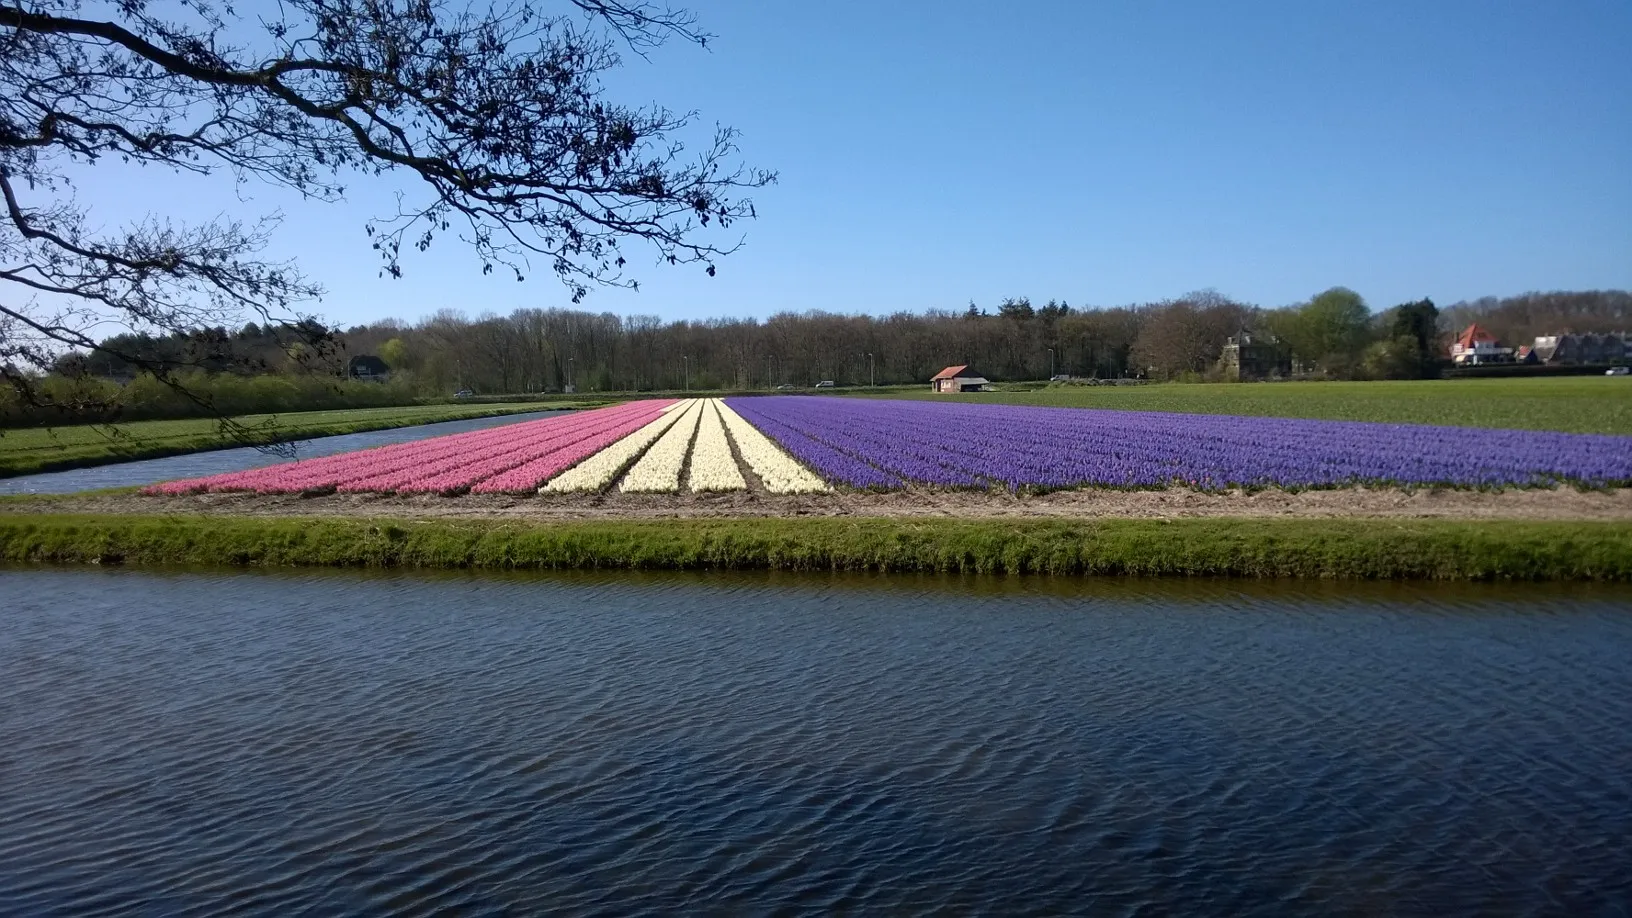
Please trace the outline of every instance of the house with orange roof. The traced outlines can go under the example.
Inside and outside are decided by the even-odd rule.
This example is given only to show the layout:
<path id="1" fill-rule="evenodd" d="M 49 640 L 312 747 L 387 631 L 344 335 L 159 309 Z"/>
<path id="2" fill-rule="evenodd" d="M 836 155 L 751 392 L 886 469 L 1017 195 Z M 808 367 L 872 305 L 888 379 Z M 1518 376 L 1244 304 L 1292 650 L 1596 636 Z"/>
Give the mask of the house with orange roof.
<path id="1" fill-rule="evenodd" d="M 989 384 L 989 380 L 967 365 L 948 366 L 932 378 L 932 391 L 939 393 L 977 392 Z"/>
<path id="2" fill-rule="evenodd" d="M 1514 348 L 1504 347 L 1496 337 L 1475 323 L 1470 325 L 1457 338 L 1450 348 L 1450 357 L 1455 366 L 1471 366 L 1514 362 Z"/>

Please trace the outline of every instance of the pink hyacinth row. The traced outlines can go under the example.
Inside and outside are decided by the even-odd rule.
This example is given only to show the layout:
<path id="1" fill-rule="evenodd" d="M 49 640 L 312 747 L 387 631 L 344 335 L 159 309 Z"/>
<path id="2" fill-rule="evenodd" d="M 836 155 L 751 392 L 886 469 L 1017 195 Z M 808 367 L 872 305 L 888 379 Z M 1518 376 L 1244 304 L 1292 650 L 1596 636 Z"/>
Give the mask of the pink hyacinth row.
<path id="1" fill-rule="evenodd" d="M 472 493 L 532 492 L 548 480 L 656 420 L 662 414 L 660 405 L 655 409 L 592 433 L 566 447 L 536 456 L 523 464 L 494 475 L 474 484 L 470 489 Z"/>
<path id="2" fill-rule="evenodd" d="M 228 474 L 163 483 L 143 490 L 151 494 L 181 494 L 197 492 L 249 491 L 272 494 L 334 489 L 342 491 L 450 492 L 470 488 L 484 492 L 533 490 L 545 480 L 655 419 L 672 400 L 645 400 L 513 425 L 301 461 Z"/>
<path id="3" fill-rule="evenodd" d="M 336 487 L 340 492 L 376 492 L 439 493 L 462 490 L 501 474 L 517 472 L 542 460 L 550 462 L 552 469 L 561 463 L 574 464 L 600 448 L 584 452 L 585 445 L 610 430 L 621 436 L 656 417 L 658 409 L 647 411 L 619 411 L 582 417 L 565 429 L 560 425 L 514 437 L 511 441 L 478 451 L 464 449 L 439 459 L 422 461 L 411 467 L 348 481 Z M 539 480 L 535 480 L 503 490 L 531 490 L 537 487 Z M 639 420 L 630 428 L 631 416 Z"/>

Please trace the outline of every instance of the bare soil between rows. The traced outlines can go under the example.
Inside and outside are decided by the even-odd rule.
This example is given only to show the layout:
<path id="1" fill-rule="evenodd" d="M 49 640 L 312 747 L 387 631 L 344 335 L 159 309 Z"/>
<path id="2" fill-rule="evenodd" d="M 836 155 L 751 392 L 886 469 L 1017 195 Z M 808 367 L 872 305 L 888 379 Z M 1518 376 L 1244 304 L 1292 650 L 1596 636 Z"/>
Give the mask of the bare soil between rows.
<path id="1" fill-rule="evenodd" d="M 1523 520 L 1632 520 L 1632 488 L 1588 492 L 1569 488 L 1496 491 L 1350 488 L 1326 490 L 1201 492 L 1185 489 L 1132 491 L 1099 489 L 1072 490 L 1035 495 L 916 488 L 886 493 L 850 492 L 778 496 L 759 491 L 706 494 L 462 495 L 333 494 L 309 496 L 236 493 L 159 496 L 128 494 L 57 498 L 37 506 L 42 512 L 108 514 L 165 513 L 250 517 L 283 516 L 419 519 L 470 519 L 532 521 L 614 519 L 708 519 L 763 517 L 1021 518 L 1068 519 L 1218 517 L 1510 519 Z"/>

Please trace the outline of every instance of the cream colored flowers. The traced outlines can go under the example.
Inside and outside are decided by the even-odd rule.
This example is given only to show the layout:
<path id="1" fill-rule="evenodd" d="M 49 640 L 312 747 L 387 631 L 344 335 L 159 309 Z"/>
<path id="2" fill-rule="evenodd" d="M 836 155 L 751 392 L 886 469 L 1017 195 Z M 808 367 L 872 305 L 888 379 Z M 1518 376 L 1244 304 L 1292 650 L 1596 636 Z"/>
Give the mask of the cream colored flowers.
<path id="1" fill-rule="evenodd" d="M 775 443 L 745 420 L 726 403 L 719 401 L 717 408 L 729 433 L 743 459 L 763 483 L 767 491 L 780 494 L 820 492 L 831 490 L 822 480 L 800 465 Z"/>
<path id="2" fill-rule="evenodd" d="M 738 463 L 738 456 L 757 475 L 768 492 L 778 494 L 808 493 L 831 490 L 822 480 L 795 461 L 773 441 L 751 425 L 720 398 L 677 400 L 654 420 L 564 472 L 540 488 L 540 493 L 577 493 L 602 491 L 615 482 L 620 493 L 678 493 L 683 485 L 693 493 L 744 491 L 749 487 Z"/>
<path id="3" fill-rule="evenodd" d="M 562 493 L 596 491 L 606 487 L 643 450 L 669 430 L 687 412 L 670 410 L 653 421 L 551 480 L 540 489 L 540 493 Z"/>
<path id="4" fill-rule="evenodd" d="M 746 489 L 747 485 L 732 453 L 721 414 L 723 403 L 720 399 L 708 399 L 691 454 L 689 473 L 689 489 L 693 492 L 740 491 Z"/>
<path id="5" fill-rule="evenodd" d="M 619 484 L 619 490 L 625 493 L 672 493 L 679 490 L 681 472 L 707 401 L 695 398 L 682 410 L 669 413 L 678 419 L 633 466 Z"/>

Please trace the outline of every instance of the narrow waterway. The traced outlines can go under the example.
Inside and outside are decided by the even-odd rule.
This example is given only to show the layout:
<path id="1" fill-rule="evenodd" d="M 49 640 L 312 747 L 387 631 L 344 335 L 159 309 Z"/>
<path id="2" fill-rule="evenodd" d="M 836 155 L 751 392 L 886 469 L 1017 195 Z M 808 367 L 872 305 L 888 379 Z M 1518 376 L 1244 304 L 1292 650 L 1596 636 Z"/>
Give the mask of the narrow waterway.
<path id="1" fill-rule="evenodd" d="M 269 451 L 252 448 L 227 449 L 0 479 L 0 494 L 62 494 L 117 487 L 141 486 L 158 482 L 233 472 L 291 461 L 529 421 L 562 413 L 555 410 L 493 417 L 467 419 L 294 441 L 295 459 L 286 458 Z"/>
<path id="2" fill-rule="evenodd" d="M 402 913 L 726 914 L 796 912 L 1064 914 L 1624 914 L 1632 899 L 1632 592 L 1607 588 L 817 577 L 769 574 L 512 576 L 0 569 L 0 912 L 17 914 Z"/>

